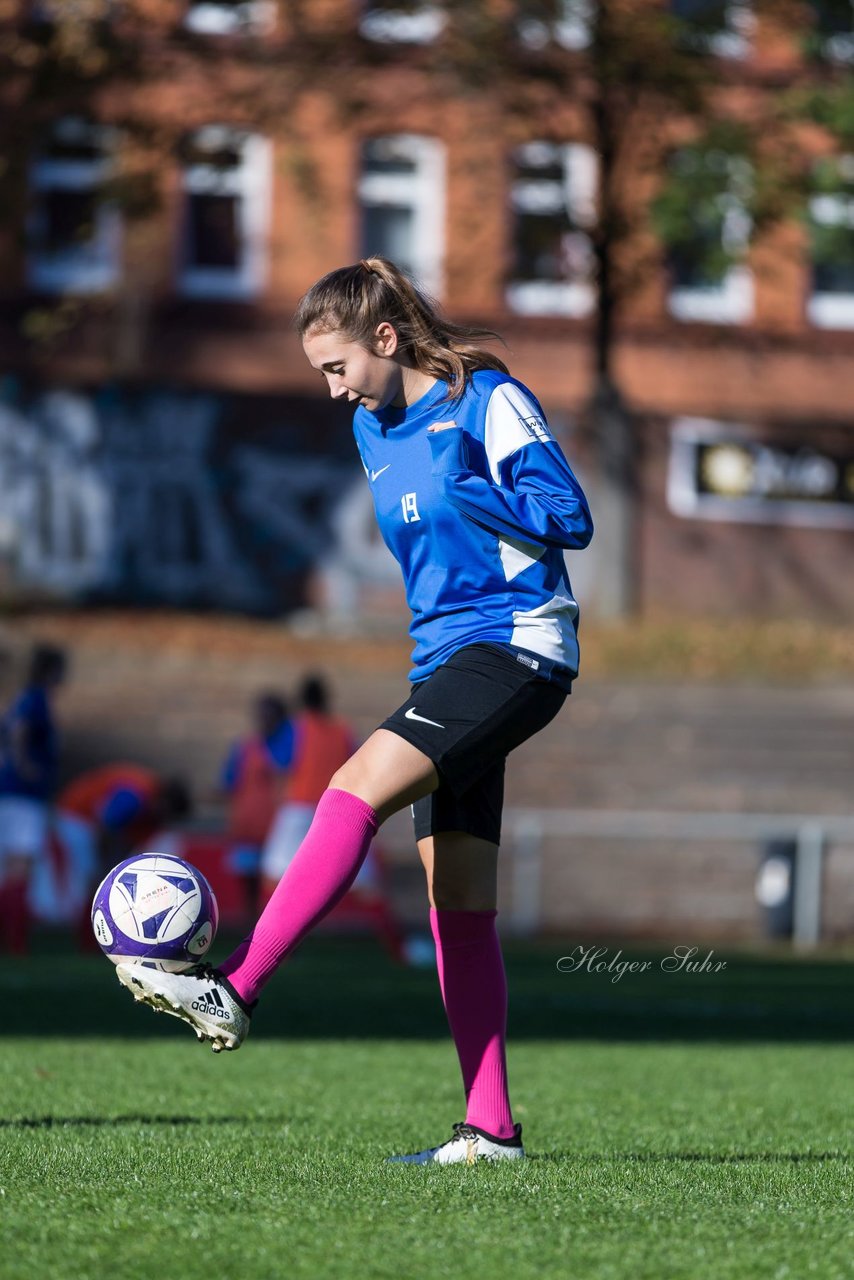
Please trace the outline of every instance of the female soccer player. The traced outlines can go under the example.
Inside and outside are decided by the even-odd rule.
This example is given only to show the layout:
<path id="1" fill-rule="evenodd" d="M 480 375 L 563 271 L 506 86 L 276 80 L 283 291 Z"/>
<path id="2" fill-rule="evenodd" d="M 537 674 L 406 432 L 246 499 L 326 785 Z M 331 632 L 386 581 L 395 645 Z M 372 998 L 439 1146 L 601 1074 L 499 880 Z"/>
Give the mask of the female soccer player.
<path id="1" fill-rule="evenodd" d="M 117 976 L 139 999 L 184 1019 L 217 1050 L 238 1048 L 248 1032 L 251 1009 L 276 968 L 351 886 L 379 824 L 403 807 L 412 804 L 419 852 L 425 868 L 440 987 L 461 1067 L 467 1103 L 466 1117 L 445 1144 L 393 1160 L 443 1164 L 523 1157 L 521 1126 L 512 1121 L 505 1060 L 506 982 L 496 926 L 496 889 L 505 761 L 508 753 L 551 721 L 565 701 L 578 668 L 577 613 L 562 549 L 586 547 L 593 531 L 588 505 L 533 395 L 476 341 L 495 335 L 450 324 L 394 264 L 372 257 L 324 276 L 302 298 L 294 321 L 307 357 L 326 382 L 332 398 L 355 405 L 354 432 L 383 535 L 403 572 L 415 641 L 411 694 L 334 775 L 303 842 L 251 934 L 218 970 L 204 965 L 180 976 L 120 965 Z"/>

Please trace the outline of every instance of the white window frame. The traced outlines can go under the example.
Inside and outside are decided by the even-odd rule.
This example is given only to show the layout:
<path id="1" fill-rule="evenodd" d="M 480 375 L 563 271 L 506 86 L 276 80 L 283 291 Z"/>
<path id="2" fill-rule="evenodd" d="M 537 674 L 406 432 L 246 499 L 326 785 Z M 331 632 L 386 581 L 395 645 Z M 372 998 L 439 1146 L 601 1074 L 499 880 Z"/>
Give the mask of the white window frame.
<path id="1" fill-rule="evenodd" d="M 807 300 L 807 317 L 810 323 L 818 328 L 831 329 L 854 329 L 854 293 L 832 292 L 821 292 L 813 289 Z M 854 233 L 854 196 L 829 193 L 822 193 L 811 198 L 809 202 L 810 217 L 823 225 L 847 225 Z M 840 158 L 840 168 L 849 169 L 854 176 L 854 153 Z"/>
<path id="2" fill-rule="evenodd" d="M 446 14 L 439 6 L 425 3 L 411 10 L 401 9 L 383 5 L 373 9 L 362 3 L 358 26 L 360 34 L 365 38 L 377 43 L 394 44 L 430 44 L 440 36 L 446 24 Z"/>
<path id="3" fill-rule="evenodd" d="M 820 44 L 821 55 L 829 61 L 846 64 L 854 62 L 854 0 L 849 0 L 851 9 L 851 31 L 843 32 L 827 38 Z"/>
<path id="4" fill-rule="evenodd" d="M 724 274 L 718 284 L 710 287 L 670 287 L 667 303 L 670 314 L 679 321 L 727 324 L 739 324 L 752 320 L 755 303 L 755 291 L 752 271 L 742 262 L 734 262 Z M 730 189 L 723 194 L 724 206 L 722 239 L 726 248 L 735 254 L 746 254 L 752 229 L 752 221 L 745 205 L 735 189 L 737 177 L 732 173 Z M 741 178 L 745 186 L 749 179 L 746 168 Z"/>
<path id="5" fill-rule="evenodd" d="M 550 22 L 535 18 L 520 17 L 517 23 L 517 29 L 520 40 L 529 48 L 542 49 L 553 40 L 566 49 L 578 51 L 588 48 L 592 39 L 592 29 L 596 8 L 596 0 L 560 0 L 560 16 Z"/>
<path id="6" fill-rule="evenodd" d="M 560 316 L 582 318 L 592 314 L 596 294 L 592 282 L 570 282 L 535 280 L 514 280 L 505 287 L 505 299 L 510 309 L 520 315 Z M 557 144 L 562 154 L 564 175 L 562 187 L 564 205 L 581 235 L 595 224 L 598 187 L 598 157 L 592 147 L 578 143 Z M 545 189 L 558 185 L 554 179 L 520 178 L 513 182 L 510 195 L 513 212 L 532 211 L 532 203 L 552 198 L 554 193 Z M 532 147 L 557 145 L 536 140 L 521 146 L 519 152 Z M 523 208 L 527 200 L 529 209 Z"/>
<path id="7" fill-rule="evenodd" d="M 241 163 L 233 168 L 224 169 L 214 164 L 195 163 L 183 167 L 183 188 L 186 201 L 177 278 L 178 293 L 187 298 L 238 300 L 249 300 L 258 296 L 267 284 L 271 211 L 272 171 L 272 147 L 269 139 L 228 126 L 207 125 L 196 131 L 193 137 L 196 145 L 214 152 L 224 147 L 233 147 L 241 152 Z M 192 265 L 189 260 L 190 232 L 188 210 L 189 198 L 196 194 L 215 194 L 238 197 L 238 230 L 242 253 L 237 269 Z"/>
<path id="8" fill-rule="evenodd" d="M 682 322 L 699 322 L 729 324 L 745 323 L 753 317 L 755 294 L 753 278 L 749 269 L 742 265 L 734 265 L 725 273 L 719 286 L 706 289 L 693 288 L 671 289 L 668 296 L 668 310 L 673 317 Z"/>
<path id="9" fill-rule="evenodd" d="M 222 36 L 242 34 L 251 35 L 266 34 L 275 27 L 276 6 L 273 0 L 244 0 L 233 5 L 219 4 L 202 0 L 190 1 L 185 15 L 184 25 L 187 30 L 203 35 Z"/>
<path id="10" fill-rule="evenodd" d="M 735 59 L 744 59 L 751 53 L 756 25 L 756 17 L 751 0 L 728 0 L 724 15 L 724 26 L 709 37 L 708 52 L 716 57 Z"/>
<path id="11" fill-rule="evenodd" d="M 445 205 L 446 199 L 445 146 L 439 139 L 417 134 L 389 134 L 366 138 L 365 142 L 389 141 L 406 151 L 415 163 L 415 172 L 411 174 L 393 174 L 360 172 L 357 189 L 360 211 L 366 207 L 407 206 L 413 210 L 414 274 L 426 289 L 440 297 L 443 291 L 443 266 L 445 246 Z M 371 252 L 371 245 L 361 245 L 362 252 Z"/>
<path id="12" fill-rule="evenodd" d="M 101 293 L 115 286 L 120 278 L 122 230 L 121 218 L 115 203 L 106 200 L 96 203 L 91 237 L 56 254 L 39 248 L 38 242 L 45 215 L 39 198 L 51 192 L 96 192 L 112 174 L 116 133 L 113 129 L 74 117 L 67 117 L 56 121 L 52 127 L 53 137 L 94 144 L 102 151 L 99 159 L 61 159 L 42 154 L 36 157 L 30 167 L 30 186 L 36 203 L 29 221 L 31 245 L 27 257 L 27 276 L 29 284 L 36 289 L 52 293 L 66 292 L 85 295 Z"/>

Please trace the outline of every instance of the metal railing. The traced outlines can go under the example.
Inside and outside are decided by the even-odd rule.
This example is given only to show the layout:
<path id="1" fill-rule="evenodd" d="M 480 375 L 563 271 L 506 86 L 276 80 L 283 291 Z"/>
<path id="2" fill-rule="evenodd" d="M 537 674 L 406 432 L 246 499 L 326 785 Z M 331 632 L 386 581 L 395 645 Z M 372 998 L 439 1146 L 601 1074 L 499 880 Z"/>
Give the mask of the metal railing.
<path id="1" fill-rule="evenodd" d="M 854 843 L 854 817 L 808 814 L 693 813 L 673 811 L 623 811 L 514 808 L 504 814 L 504 843 L 512 849 L 512 923 L 516 933 L 525 934 L 535 933 L 541 920 L 542 846 L 546 837 L 614 839 L 643 842 L 660 840 L 764 843 L 775 840 L 791 841 L 795 845 L 792 937 L 796 947 L 814 948 L 821 940 L 823 863 L 826 851 L 831 842 Z"/>

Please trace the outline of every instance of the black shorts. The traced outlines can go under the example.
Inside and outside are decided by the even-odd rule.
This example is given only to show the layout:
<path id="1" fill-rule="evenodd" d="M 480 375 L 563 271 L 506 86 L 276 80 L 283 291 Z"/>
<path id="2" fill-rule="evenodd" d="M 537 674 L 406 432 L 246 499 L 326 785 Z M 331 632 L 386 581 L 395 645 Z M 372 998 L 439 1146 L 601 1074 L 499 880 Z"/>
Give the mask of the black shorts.
<path id="1" fill-rule="evenodd" d="M 570 681 L 562 685 L 538 675 L 512 652 L 487 642 L 463 647 L 426 680 L 414 686 L 408 700 L 380 726 L 404 738 L 434 761 L 439 777 L 439 788 L 413 806 L 416 840 L 444 831 L 462 831 L 497 844 L 500 840 L 506 755 L 549 723 L 565 702 Z"/>

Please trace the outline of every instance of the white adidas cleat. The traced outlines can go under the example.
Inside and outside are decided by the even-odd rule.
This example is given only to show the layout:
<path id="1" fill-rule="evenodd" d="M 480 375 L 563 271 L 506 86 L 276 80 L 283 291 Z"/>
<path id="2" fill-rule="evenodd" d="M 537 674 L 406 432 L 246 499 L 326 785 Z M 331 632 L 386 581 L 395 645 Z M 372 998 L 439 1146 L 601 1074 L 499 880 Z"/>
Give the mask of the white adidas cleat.
<path id="1" fill-rule="evenodd" d="M 526 1157 L 521 1138 L 521 1124 L 516 1124 L 513 1137 L 506 1139 L 498 1138 L 474 1126 L 463 1122 L 453 1125 L 454 1136 L 442 1145 L 412 1154 L 388 1157 L 387 1163 L 403 1163 L 421 1165 L 432 1163 L 443 1164 L 473 1164 L 483 1160 L 492 1161 L 521 1159 Z"/>
<path id="2" fill-rule="evenodd" d="M 119 981 L 133 994 L 135 1000 L 147 1004 L 157 1012 L 164 1012 L 182 1019 L 192 1026 L 199 1040 L 210 1041 L 214 1052 L 238 1049 L 249 1032 L 251 1008 L 244 1003 L 221 973 L 208 964 L 199 964 L 181 973 L 162 972 L 137 964 L 120 964 L 116 970 Z"/>

